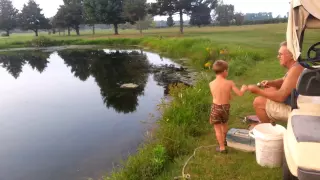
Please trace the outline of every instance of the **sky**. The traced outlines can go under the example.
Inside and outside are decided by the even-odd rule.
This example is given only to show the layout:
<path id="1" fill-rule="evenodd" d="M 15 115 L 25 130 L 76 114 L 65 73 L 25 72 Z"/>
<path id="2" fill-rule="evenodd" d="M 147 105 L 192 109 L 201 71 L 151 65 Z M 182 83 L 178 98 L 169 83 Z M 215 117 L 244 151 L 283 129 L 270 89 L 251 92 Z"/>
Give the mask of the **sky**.
<path id="1" fill-rule="evenodd" d="M 282 16 L 286 15 L 289 9 L 289 4 L 290 0 L 223 0 L 224 4 L 233 4 L 235 7 L 235 11 L 238 12 L 246 13 L 255 12 L 272 12 L 274 17 L 280 14 Z M 57 11 L 58 7 L 63 4 L 63 0 L 35 0 L 40 6 L 43 10 L 43 14 L 44 13 L 46 17 L 50 17 L 54 16 Z M 21 10 L 24 4 L 28 2 L 28 0 L 12 0 L 15 7 Z M 156 20 L 166 20 L 166 17 L 155 17 Z M 178 21 L 178 16 L 175 16 L 174 19 Z M 156 1 L 154 0 L 146 0 L 149 2 Z"/>

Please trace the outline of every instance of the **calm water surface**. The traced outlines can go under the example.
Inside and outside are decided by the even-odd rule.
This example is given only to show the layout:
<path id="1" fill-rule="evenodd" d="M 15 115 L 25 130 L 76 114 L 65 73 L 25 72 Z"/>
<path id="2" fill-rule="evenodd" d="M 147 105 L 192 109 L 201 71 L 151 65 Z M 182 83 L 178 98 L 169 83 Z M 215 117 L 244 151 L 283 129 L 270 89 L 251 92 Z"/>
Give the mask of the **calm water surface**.
<path id="1" fill-rule="evenodd" d="M 150 113 L 157 115 L 157 105 L 164 96 L 164 87 L 159 85 L 164 83 L 156 81 L 155 74 L 150 72 L 150 65 L 172 64 L 177 65 L 167 59 L 160 58 L 159 55 L 138 50 L 125 51 L 89 49 L 85 50 L 66 50 L 52 53 L 37 51 L 25 51 L 0 53 L 0 180 L 84 180 L 90 178 L 98 179 L 112 169 L 121 159 L 126 157 L 130 152 L 134 152 L 138 144 L 142 141 L 147 127 L 140 122 L 150 119 Z M 136 83 L 140 87 L 134 90 L 120 89 L 120 85 L 124 83 Z"/>

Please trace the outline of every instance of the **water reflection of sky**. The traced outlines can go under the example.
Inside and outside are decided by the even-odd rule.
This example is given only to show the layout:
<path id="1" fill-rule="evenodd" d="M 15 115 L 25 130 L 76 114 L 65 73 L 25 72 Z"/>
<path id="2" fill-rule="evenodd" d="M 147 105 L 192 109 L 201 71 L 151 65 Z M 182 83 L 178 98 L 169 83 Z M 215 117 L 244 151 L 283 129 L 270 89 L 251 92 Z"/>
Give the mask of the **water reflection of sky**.
<path id="1" fill-rule="evenodd" d="M 157 115 L 156 108 L 164 94 L 164 88 L 157 85 L 152 74 L 147 74 L 144 87 L 141 93 L 137 93 L 137 106 L 135 111 L 128 113 L 122 113 L 111 107 L 107 108 L 101 94 L 102 86 L 113 89 L 107 89 L 107 94 L 120 90 L 110 85 L 105 86 L 103 79 L 98 77 L 102 74 L 96 72 L 86 80 L 82 81 L 71 72 L 72 67 L 66 67 L 66 61 L 55 52 L 48 59 L 47 67 L 41 74 L 26 63 L 16 80 L 5 68 L 0 68 L 0 145 L 0 179 L 11 180 L 32 180 L 81 179 L 87 177 L 99 177 L 112 168 L 114 164 L 134 150 L 143 137 L 144 128 L 140 121 L 148 120 L 151 112 Z M 161 61 L 158 55 L 151 53 L 144 53 L 150 63 L 172 63 L 167 60 Z M 76 64 L 73 68 L 79 70 L 82 66 Z M 103 60 L 98 67 L 106 66 Z M 92 62 L 99 61 L 93 58 Z"/>

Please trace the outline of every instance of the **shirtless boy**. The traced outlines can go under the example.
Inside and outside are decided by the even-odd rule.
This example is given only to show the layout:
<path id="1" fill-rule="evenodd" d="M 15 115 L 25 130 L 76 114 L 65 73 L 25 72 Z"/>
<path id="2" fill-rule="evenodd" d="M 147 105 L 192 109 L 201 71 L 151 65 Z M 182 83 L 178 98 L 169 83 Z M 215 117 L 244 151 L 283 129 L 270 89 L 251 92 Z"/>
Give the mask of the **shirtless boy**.
<path id="1" fill-rule="evenodd" d="M 217 60 L 213 65 L 213 70 L 216 75 L 216 79 L 209 83 L 211 93 L 213 97 L 213 102 L 210 117 L 210 124 L 214 126 L 216 137 L 218 141 L 219 145 L 216 149 L 216 152 L 227 153 L 226 146 L 226 136 L 228 128 L 227 123 L 229 119 L 229 115 L 231 96 L 231 92 L 233 91 L 239 96 L 243 96 L 243 95 L 247 89 L 247 86 L 243 85 L 240 91 L 237 87 L 234 82 L 226 79 L 228 75 L 228 62 L 221 60 Z"/>

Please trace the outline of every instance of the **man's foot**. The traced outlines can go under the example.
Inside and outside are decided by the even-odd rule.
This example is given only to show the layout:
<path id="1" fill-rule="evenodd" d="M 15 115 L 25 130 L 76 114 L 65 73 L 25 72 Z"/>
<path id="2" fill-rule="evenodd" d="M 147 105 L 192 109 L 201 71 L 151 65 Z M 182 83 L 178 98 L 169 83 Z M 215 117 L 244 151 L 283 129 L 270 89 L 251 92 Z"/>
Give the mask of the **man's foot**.
<path id="1" fill-rule="evenodd" d="M 222 149 L 221 151 L 219 146 L 216 147 L 216 152 L 222 153 L 223 154 L 227 154 L 228 153 L 227 149 L 223 150 Z"/>
<path id="2" fill-rule="evenodd" d="M 255 129 L 253 128 L 259 124 L 255 123 L 254 124 L 250 124 L 248 127 L 248 131 L 249 130 Z"/>

